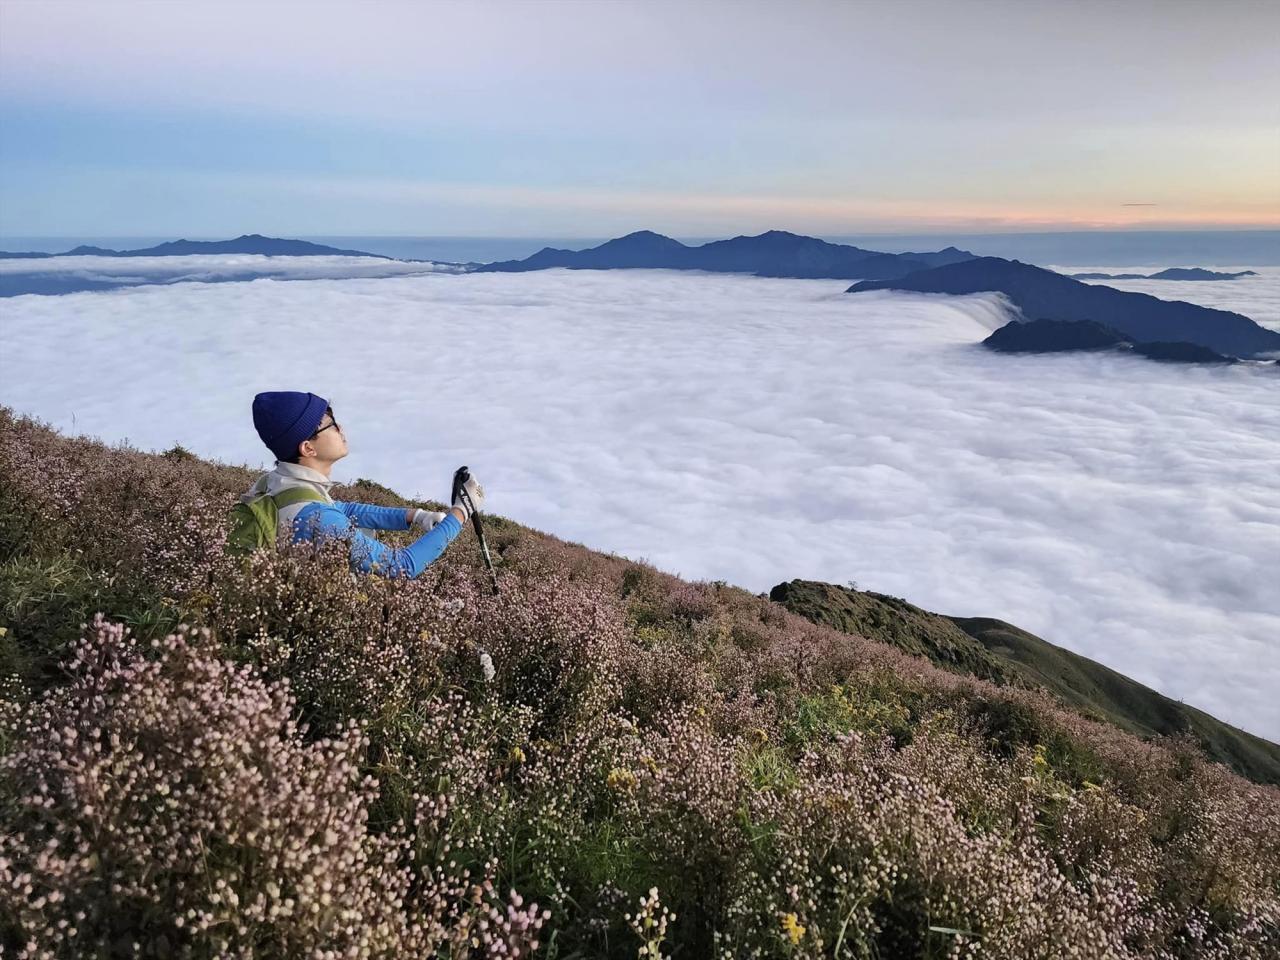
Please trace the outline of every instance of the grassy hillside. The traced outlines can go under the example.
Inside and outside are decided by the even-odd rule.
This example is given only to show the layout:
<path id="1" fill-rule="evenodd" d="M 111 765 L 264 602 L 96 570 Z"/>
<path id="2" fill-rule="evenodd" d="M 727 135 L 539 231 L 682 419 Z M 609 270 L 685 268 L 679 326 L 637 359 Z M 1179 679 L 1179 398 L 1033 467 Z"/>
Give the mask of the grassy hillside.
<path id="1" fill-rule="evenodd" d="M 690 583 L 495 517 L 489 522 L 503 593 L 492 597 L 469 531 L 416 582 L 353 576 L 338 545 L 224 557 L 226 510 L 253 475 L 176 449 L 159 456 L 67 437 L 0 409 L 0 947 L 22 957 L 504 957 L 1177 958 L 1275 957 L 1280 950 L 1280 789 L 1252 783 L 1207 760 L 1189 737 L 1149 742 L 1068 709 L 1047 693 L 1006 683 L 1011 664 L 960 630 L 940 637 L 913 620 L 899 639 L 952 658 L 951 667 L 994 670 L 991 682 L 796 615 L 779 604 L 720 583 Z M 395 494 L 368 482 L 340 491 L 345 499 L 404 504 Z M 498 674 L 485 682 L 478 650 L 490 652 Z"/>
<path id="2" fill-rule="evenodd" d="M 1229 766 L 1251 780 L 1280 785 L 1280 746 L 1223 722 L 1194 707 L 1173 700 L 1101 664 L 1059 647 L 995 618 L 949 618 L 1030 684 L 1044 687 L 1068 705 L 1145 737 L 1188 735 L 1213 759 Z"/>
<path id="3" fill-rule="evenodd" d="M 1280 785 L 1280 746 L 1218 720 L 1200 710 L 1171 699 L 1096 662 L 1052 644 L 1002 621 L 988 618 L 962 618 L 930 613 L 899 598 L 813 581 L 794 580 L 774 587 L 770 597 L 806 619 L 893 645 L 909 653 L 924 656 L 942 667 L 1001 683 L 1043 688 L 1069 707 L 1143 737 L 1186 735 L 1194 739 L 1207 755 L 1255 781 Z"/>
<path id="4" fill-rule="evenodd" d="M 794 580 L 776 585 L 769 597 L 800 616 L 843 632 L 883 642 L 913 655 L 922 656 L 947 669 L 1004 684 L 1013 679 L 1007 664 L 948 618 L 924 610 L 896 597 L 814 581 Z"/>

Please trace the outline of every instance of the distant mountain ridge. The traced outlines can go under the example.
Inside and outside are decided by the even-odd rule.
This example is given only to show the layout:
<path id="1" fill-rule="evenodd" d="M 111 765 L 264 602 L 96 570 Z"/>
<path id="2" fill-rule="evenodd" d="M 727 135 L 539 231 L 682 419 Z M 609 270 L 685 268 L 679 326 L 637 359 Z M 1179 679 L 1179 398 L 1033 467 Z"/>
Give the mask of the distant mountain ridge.
<path id="1" fill-rule="evenodd" d="M 1201 268 L 1169 268 L 1150 275 L 1132 274 L 1082 273 L 1070 274 L 1071 278 L 1083 280 L 1110 279 L 1147 279 L 1197 281 L 1232 280 L 1247 276 L 1258 276 L 1255 271 L 1247 270 L 1233 273 L 1212 271 Z"/>
<path id="2" fill-rule="evenodd" d="M 476 265 L 427 260 L 404 259 L 305 241 L 250 234 L 223 241 L 171 241 L 140 249 L 119 250 L 83 244 L 63 253 L 0 253 L 0 260 L 8 264 L 0 270 L 0 299 L 27 295 L 54 296 L 85 292 L 102 292 L 133 287 L 189 282 L 212 283 L 253 281 L 258 279 L 305 280 L 327 277 L 402 277 L 422 273 L 464 273 Z M 321 262 L 312 258 L 341 256 L 347 262 Z M 143 267 L 135 261 L 152 257 L 157 261 Z M 97 262 L 82 262 L 81 257 L 103 258 Z M 187 259 L 211 256 L 222 260 Z"/>
<path id="3" fill-rule="evenodd" d="M 548 247 L 522 260 L 498 262 L 481 266 L 475 272 L 522 272 L 554 268 L 583 269 L 671 269 L 754 274 L 761 277 L 827 279 L 898 278 L 917 271 L 973 259 L 973 254 L 951 247 L 935 252 L 893 254 L 878 252 L 778 230 L 691 246 L 652 231 L 641 230 L 585 250 L 573 251 Z"/>
<path id="4" fill-rule="evenodd" d="M 1090 284 L 1019 261 L 985 256 L 921 271 L 899 278 L 860 282 L 847 289 L 851 293 L 881 290 L 957 294 L 996 292 L 1004 294 L 1028 320 L 1089 320 L 1116 329 L 1137 343 L 1182 342 L 1197 344 L 1227 356 L 1249 358 L 1280 351 L 1280 332 L 1273 331 L 1238 313 L 1204 307 L 1181 301 L 1166 301 L 1147 294 L 1121 291 L 1104 285 Z"/>
<path id="5" fill-rule="evenodd" d="M 226 241 L 191 241 L 183 239 L 159 244 L 149 248 L 121 250 L 82 245 L 63 253 L 41 253 L 29 252 L 13 253 L 0 251 L 0 259 L 43 259 L 66 256 L 144 257 L 157 256 L 181 256 L 205 254 L 252 254 L 270 256 L 304 256 L 335 255 L 365 257 L 388 260 L 393 258 L 362 251 L 346 250 L 300 240 L 268 237 L 257 234 L 248 234 Z"/>

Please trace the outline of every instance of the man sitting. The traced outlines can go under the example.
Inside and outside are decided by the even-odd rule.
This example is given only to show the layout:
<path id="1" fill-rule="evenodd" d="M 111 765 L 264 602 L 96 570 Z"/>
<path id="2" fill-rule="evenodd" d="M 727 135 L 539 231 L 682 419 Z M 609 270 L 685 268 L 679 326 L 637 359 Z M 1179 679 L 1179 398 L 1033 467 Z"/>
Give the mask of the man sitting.
<path id="1" fill-rule="evenodd" d="M 336 501 L 330 496 L 332 465 L 348 454 L 348 442 L 327 401 L 309 392 L 263 392 L 255 396 L 252 407 L 255 429 L 277 459 L 276 468 L 262 476 L 241 499 L 246 503 L 265 495 L 273 497 L 278 505 L 279 533 L 294 542 L 341 538 L 349 541 L 352 569 L 389 576 L 416 577 L 441 554 L 469 518 L 468 500 L 459 494 L 448 513 Z M 421 530 L 423 535 L 405 548 L 392 548 L 359 530 Z M 478 511 L 485 501 L 482 487 L 472 478 L 464 485 L 471 506 Z"/>

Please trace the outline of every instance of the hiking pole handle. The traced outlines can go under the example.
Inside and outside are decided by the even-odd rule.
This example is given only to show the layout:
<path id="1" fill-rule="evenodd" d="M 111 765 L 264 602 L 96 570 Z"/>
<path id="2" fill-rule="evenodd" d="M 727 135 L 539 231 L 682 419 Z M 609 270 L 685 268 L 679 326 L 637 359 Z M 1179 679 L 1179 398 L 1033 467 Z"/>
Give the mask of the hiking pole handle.
<path id="1" fill-rule="evenodd" d="M 498 580 L 484 533 L 480 514 L 475 508 L 473 501 L 465 486 L 470 477 L 468 468 L 464 465 L 455 472 L 453 483 L 452 499 L 456 501 L 460 499 L 465 505 L 470 516 L 481 547 L 483 559 L 491 579 L 493 595 L 498 595 L 500 591 Z"/>

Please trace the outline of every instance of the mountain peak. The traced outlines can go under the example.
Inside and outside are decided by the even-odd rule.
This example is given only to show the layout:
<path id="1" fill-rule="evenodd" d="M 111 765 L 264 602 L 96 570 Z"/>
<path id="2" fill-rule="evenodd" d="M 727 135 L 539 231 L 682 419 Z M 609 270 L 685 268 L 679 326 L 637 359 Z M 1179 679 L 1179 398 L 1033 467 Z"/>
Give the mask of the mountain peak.
<path id="1" fill-rule="evenodd" d="M 594 249 L 607 246 L 625 244 L 629 246 L 649 246 L 663 248 L 684 248 L 685 245 L 670 237 L 648 230 L 638 230 L 607 242 Z"/>

